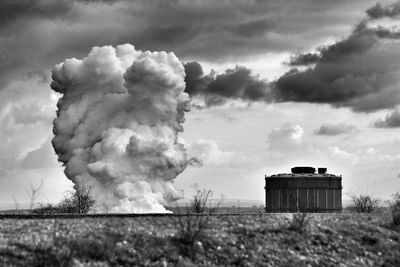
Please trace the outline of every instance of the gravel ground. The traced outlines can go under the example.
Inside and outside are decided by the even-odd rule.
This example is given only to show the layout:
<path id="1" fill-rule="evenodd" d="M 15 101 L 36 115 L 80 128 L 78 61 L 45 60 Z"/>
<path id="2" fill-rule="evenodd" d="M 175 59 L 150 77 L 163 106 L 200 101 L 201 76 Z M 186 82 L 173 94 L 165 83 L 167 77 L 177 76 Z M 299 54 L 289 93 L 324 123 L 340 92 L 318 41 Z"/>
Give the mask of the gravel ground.
<path id="1" fill-rule="evenodd" d="M 389 214 L 358 214 L 344 213 L 342 214 L 310 214 L 302 221 L 302 215 L 282 214 L 262 214 L 254 215 L 198 217 L 152 217 L 84 218 L 18 219 L 0 219 L 0 266 L 7 266 L 400 266 L 400 233 L 391 227 Z M 207 227 L 201 230 L 196 238 L 190 240 L 196 231 L 198 224 L 209 218 Z M 190 225 L 190 229 L 179 225 L 179 220 L 186 225 Z"/>

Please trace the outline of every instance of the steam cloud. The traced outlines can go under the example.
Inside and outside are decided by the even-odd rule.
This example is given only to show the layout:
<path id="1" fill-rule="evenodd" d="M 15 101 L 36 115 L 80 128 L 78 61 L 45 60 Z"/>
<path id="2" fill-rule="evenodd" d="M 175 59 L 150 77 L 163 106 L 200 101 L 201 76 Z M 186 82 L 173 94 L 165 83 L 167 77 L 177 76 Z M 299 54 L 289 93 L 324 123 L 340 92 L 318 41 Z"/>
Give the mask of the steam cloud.
<path id="1" fill-rule="evenodd" d="M 186 150 L 178 135 L 183 130 L 184 114 L 190 107 L 190 97 L 185 91 L 184 68 L 174 53 L 138 51 L 129 43 L 115 47 L 110 46 L 94 47 L 86 58 L 81 60 L 73 58 L 56 65 L 53 70 L 51 88 L 62 95 L 57 105 L 58 109 L 53 129 L 55 136 L 52 143 L 60 161 L 65 165 L 65 172 L 68 178 L 75 183 L 81 181 L 88 185 L 92 186 L 97 203 L 97 211 L 145 213 L 152 212 L 168 212 L 163 205 L 169 202 L 183 197 L 183 192 L 174 187 L 173 180 L 192 161 L 187 159 Z"/>

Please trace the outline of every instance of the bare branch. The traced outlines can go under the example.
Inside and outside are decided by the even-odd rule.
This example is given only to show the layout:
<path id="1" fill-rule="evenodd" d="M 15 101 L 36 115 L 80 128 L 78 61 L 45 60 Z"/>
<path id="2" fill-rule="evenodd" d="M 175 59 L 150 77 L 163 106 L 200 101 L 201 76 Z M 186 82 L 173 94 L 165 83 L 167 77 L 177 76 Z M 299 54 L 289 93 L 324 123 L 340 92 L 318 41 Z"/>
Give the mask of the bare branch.
<path id="1" fill-rule="evenodd" d="M 41 181 L 38 187 L 35 188 L 32 184 L 28 184 L 30 185 L 30 192 L 29 190 L 28 194 L 30 197 L 30 210 L 32 210 L 37 199 L 40 191 L 43 185 L 43 179 L 41 179 Z"/>

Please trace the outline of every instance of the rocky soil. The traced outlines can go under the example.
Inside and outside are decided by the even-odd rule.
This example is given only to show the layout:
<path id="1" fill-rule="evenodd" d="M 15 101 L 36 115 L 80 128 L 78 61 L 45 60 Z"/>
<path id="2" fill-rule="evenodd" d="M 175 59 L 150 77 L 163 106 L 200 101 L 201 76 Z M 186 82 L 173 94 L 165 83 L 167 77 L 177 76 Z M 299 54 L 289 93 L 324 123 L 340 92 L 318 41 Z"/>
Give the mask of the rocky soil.
<path id="1" fill-rule="evenodd" d="M 363 214 L 343 213 L 341 214 L 309 214 L 304 219 L 301 215 L 283 214 L 260 214 L 235 216 L 229 215 L 211 216 L 206 227 L 191 241 L 190 236 L 195 234 L 198 217 L 169 217 L 86 218 L 10 219 L 0 219 L 0 266 L 400 266 L 400 231 L 390 226 L 390 213 Z M 190 229 L 179 224 L 179 218 L 184 225 L 190 225 Z"/>

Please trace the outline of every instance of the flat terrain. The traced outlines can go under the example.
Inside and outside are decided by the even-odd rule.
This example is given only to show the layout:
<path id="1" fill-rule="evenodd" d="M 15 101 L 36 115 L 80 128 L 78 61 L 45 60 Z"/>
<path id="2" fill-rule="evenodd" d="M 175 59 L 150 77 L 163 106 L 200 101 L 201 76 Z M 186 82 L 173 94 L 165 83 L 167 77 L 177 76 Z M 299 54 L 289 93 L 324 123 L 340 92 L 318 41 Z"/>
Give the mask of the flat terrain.
<path id="1" fill-rule="evenodd" d="M 200 233 L 192 243 L 185 237 L 179 234 L 179 227 L 178 217 L 171 216 L 155 217 L 148 216 L 123 218 L 119 217 L 79 218 L 19 219 L 0 219 L 0 266 L 400 266 L 400 232 L 390 226 L 390 214 L 384 212 L 377 214 L 355 214 L 351 213 L 333 214 L 308 214 L 305 223 L 294 223 L 292 214 L 260 214 L 235 216 L 231 215 L 213 216 L 209 218 L 209 227 Z M 180 217 L 181 222 L 194 222 L 198 217 Z"/>

